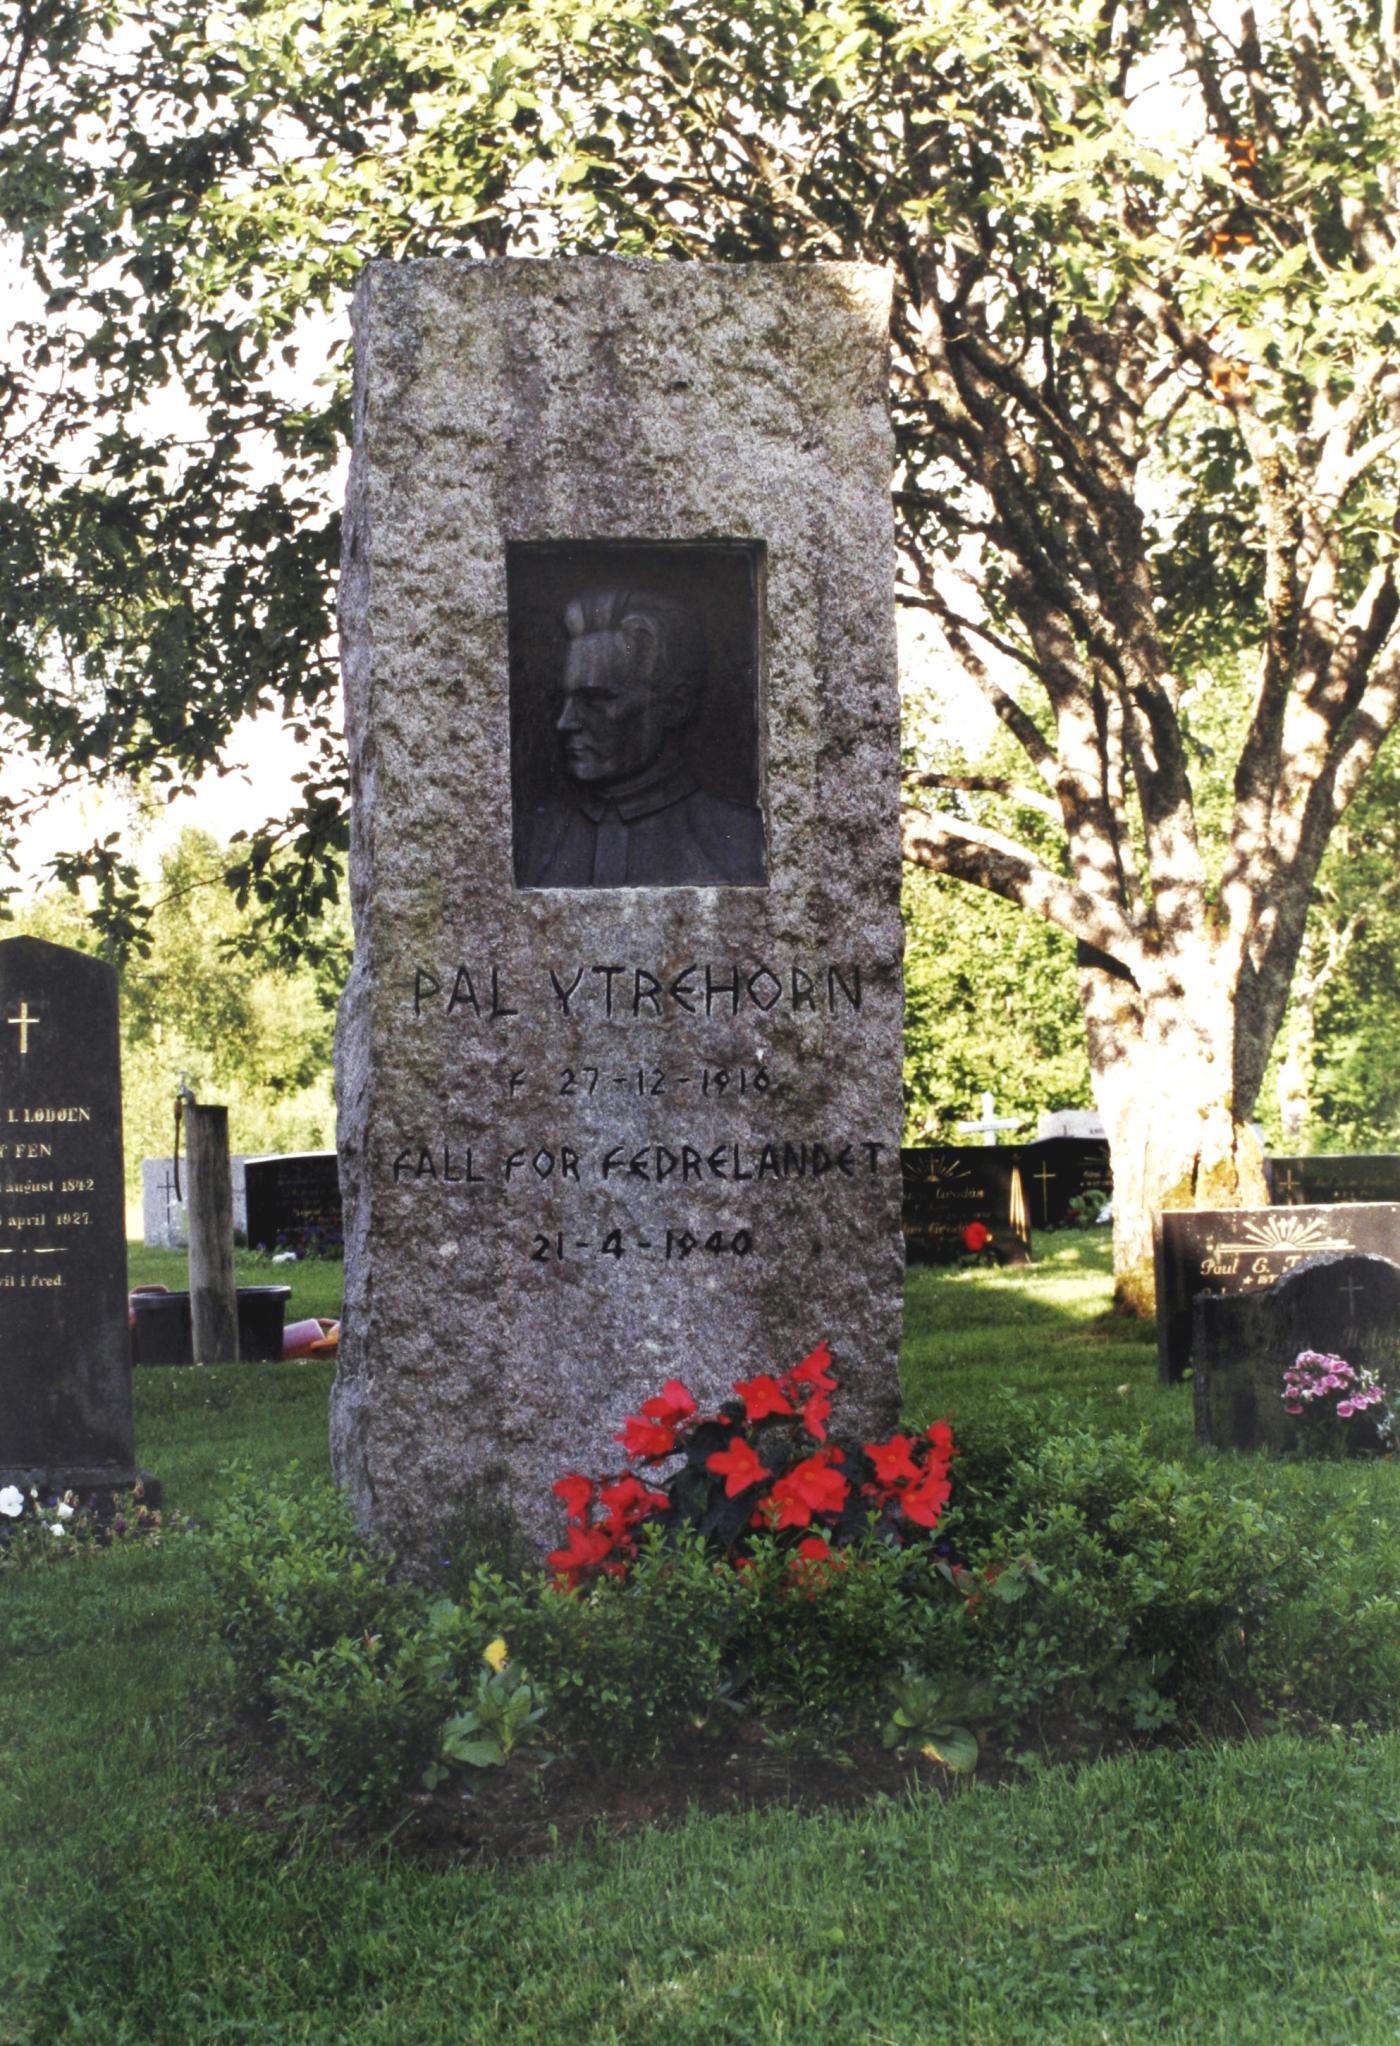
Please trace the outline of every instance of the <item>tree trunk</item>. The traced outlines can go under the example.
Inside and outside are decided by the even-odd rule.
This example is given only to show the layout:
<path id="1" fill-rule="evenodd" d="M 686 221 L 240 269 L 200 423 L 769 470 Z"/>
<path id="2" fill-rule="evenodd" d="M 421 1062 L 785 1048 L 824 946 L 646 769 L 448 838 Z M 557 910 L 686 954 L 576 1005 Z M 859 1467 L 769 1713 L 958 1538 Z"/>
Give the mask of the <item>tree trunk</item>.
<path id="1" fill-rule="evenodd" d="M 1233 991 L 1202 961 L 1190 975 L 1165 974 L 1147 993 L 1103 956 L 1081 948 L 1081 973 L 1095 1101 L 1107 1127 L 1113 1167 L 1115 1307 L 1132 1314 L 1154 1312 L 1153 1216 L 1163 1208 L 1227 1208 L 1268 1204 L 1261 1142 L 1247 1120 L 1252 1103 L 1237 1099 L 1235 1041 L 1238 1025 Z"/>

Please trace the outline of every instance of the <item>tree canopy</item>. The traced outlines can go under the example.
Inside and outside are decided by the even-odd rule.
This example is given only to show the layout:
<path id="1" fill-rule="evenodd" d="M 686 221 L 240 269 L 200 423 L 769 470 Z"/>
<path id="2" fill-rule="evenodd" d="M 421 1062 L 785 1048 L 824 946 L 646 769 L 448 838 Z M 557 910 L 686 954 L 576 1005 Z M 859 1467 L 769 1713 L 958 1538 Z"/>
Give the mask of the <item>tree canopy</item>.
<path id="1" fill-rule="evenodd" d="M 324 743 L 283 861 L 256 845 L 243 879 L 278 914 L 315 900 L 342 829 L 342 770 L 329 729 L 335 465 L 346 429 L 345 376 L 334 346 L 325 387 L 286 381 L 320 310 L 339 336 L 345 292 L 365 257 L 616 249 L 682 259 L 877 259 L 896 277 L 891 394 L 903 600 L 926 610 L 995 708 L 1021 764 L 995 788 L 929 765 L 908 809 L 907 856 L 1033 910 L 1075 939 L 1096 1095 L 1137 1182 L 1124 1205 L 1258 1196 L 1258 1154 L 1243 1132 L 1283 1010 L 1322 854 L 1400 710 L 1395 554 L 1400 400 L 1396 0 L 1296 0 L 1210 12 L 1194 0 L 597 0 L 490 0 L 471 9 L 391 0 L 21 2 L 12 17 L 0 87 L 0 211 L 42 296 L 0 396 L 0 514 L 11 571 L 0 590 L 0 712 L 48 773 L 191 778 L 250 704 L 274 702 Z M 1247 652 L 1255 671 L 1234 752 L 1220 858 L 1209 857 L 1194 794 L 1186 686 Z M 92 856 L 112 918 L 131 917 L 127 878 L 112 848 Z M 1003 809 L 1028 797 L 1055 825 L 1045 843 L 1008 832 Z M 1141 1229 L 1119 1266 L 1142 1265 Z"/>

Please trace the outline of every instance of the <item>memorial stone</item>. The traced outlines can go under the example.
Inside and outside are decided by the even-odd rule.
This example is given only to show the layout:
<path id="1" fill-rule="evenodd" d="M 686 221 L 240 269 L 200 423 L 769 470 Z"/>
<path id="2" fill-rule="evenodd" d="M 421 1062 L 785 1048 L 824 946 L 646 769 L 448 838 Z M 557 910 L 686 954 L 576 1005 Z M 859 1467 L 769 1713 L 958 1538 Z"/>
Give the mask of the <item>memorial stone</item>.
<path id="1" fill-rule="evenodd" d="M 1400 1155 L 1389 1153 L 1369 1154 L 1326 1154 L 1270 1157 L 1264 1162 L 1272 1201 L 1279 1206 L 1373 1203 L 1400 1201 Z"/>
<path id="2" fill-rule="evenodd" d="M 1400 1381 L 1400 1266 L 1382 1256 L 1346 1254 L 1309 1257 L 1261 1291 L 1228 1296 L 1203 1294 L 1194 1302 L 1192 1352 L 1197 1440 L 1223 1447 L 1289 1449 L 1297 1442 L 1298 1423 L 1286 1412 L 1281 1394 L 1283 1372 L 1305 1350 L 1337 1355 L 1359 1370 L 1370 1370 L 1392 1391 Z M 1352 1432 L 1364 1446 L 1381 1447 L 1371 1416 L 1354 1416 Z"/>
<path id="3" fill-rule="evenodd" d="M 332 1416 L 333 1463 L 365 1522 L 421 1556 L 441 1521 L 465 1517 L 558 1541 L 560 1473 L 618 1469 L 621 1421 L 673 1374 L 710 1404 L 742 1376 L 782 1371 L 827 1338 L 842 1380 L 841 1415 L 859 1437 L 894 1422 L 901 1303 L 898 751 L 887 371 L 888 278 L 866 266 L 669 263 L 602 259 L 371 264 L 356 296 L 355 436 L 340 600 L 354 819 L 355 964 L 341 1010 L 336 1053 L 347 1258 L 345 1313 Z"/>
<path id="4" fill-rule="evenodd" d="M 1106 1125 L 1097 1111 L 1088 1110 L 1041 1111 L 1037 1124 L 1037 1140 L 1042 1141 L 1055 1137 L 1072 1137 L 1103 1143 L 1108 1141 Z"/>
<path id="5" fill-rule="evenodd" d="M 297 1254 L 341 1255 L 343 1248 L 343 1216 L 336 1152 L 316 1152 L 247 1159 L 243 1166 L 247 1239 L 250 1248 L 271 1252 L 291 1250 Z"/>
<path id="6" fill-rule="evenodd" d="M 104 961 L 30 937 L 0 940 L 0 1483 L 38 1484 L 55 1489 L 132 1485 L 136 1480 L 131 1396 L 116 974 Z"/>
<path id="7" fill-rule="evenodd" d="M 1019 1157 L 1033 1226 L 1044 1229 L 1058 1229 L 1076 1220 L 1073 1204 L 1084 1193 L 1099 1192 L 1107 1199 L 1113 1190 L 1109 1148 L 1106 1142 L 1072 1137 L 1054 1137 L 1024 1146 Z"/>
<path id="8" fill-rule="evenodd" d="M 1000 1147 L 932 1146 L 904 1148 L 900 1153 L 903 1183 L 903 1225 L 907 1261 L 949 1263 L 967 1254 L 969 1246 L 964 1231 L 977 1223 L 990 1233 L 989 1249 L 1001 1263 L 1023 1263 L 1030 1256 L 1030 1230 L 1022 1171 L 1016 1151 Z"/>
<path id="9" fill-rule="evenodd" d="M 1344 1253 L 1370 1253 L 1400 1262 L 1400 1204 L 1358 1204 L 1307 1208 L 1210 1211 L 1166 1211 L 1158 1218 L 1155 1233 L 1158 1366 L 1161 1379 L 1169 1384 L 1181 1379 L 1191 1360 L 1192 1304 L 1199 1293 L 1237 1294 L 1262 1290 L 1307 1258 Z"/>
<path id="10" fill-rule="evenodd" d="M 178 1195 L 176 1188 L 175 1162 L 172 1157 L 148 1158 L 141 1160 L 143 1240 L 146 1249 L 185 1249 L 188 1243 L 185 1172 L 182 1160 Z M 246 1241 L 247 1215 L 243 1156 L 235 1155 L 230 1158 L 233 1201 L 233 1224 L 236 1237 Z"/>

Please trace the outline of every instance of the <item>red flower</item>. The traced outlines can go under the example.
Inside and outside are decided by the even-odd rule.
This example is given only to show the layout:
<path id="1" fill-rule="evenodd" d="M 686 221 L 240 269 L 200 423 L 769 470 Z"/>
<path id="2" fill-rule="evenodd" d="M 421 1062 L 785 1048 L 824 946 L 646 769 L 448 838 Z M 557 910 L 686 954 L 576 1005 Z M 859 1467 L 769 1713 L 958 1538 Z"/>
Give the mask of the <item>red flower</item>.
<path id="1" fill-rule="evenodd" d="M 569 1530 L 567 1546 L 549 1554 L 546 1560 L 548 1566 L 560 1580 L 572 1586 L 584 1570 L 602 1564 L 611 1552 L 612 1537 L 600 1528 L 583 1528 L 573 1524 Z"/>
<path id="2" fill-rule="evenodd" d="M 784 1384 L 790 1386 L 812 1385 L 827 1393 L 836 1390 L 836 1380 L 831 1374 L 831 1358 L 827 1343 L 823 1340 L 800 1364 L 785 1375 Z"/>
<path id="3" fill-rule="evenodd" d="M 990 1232 L 986 1226 L 979 1221 L 971 1221 L 961 1231 L 961 1240 L 968 1251 L 975 1253 L 983 1249 L 991 1239 Z"/>
<path id="4" fill-rule="evenodd" d="M 900 1509 L 904 1517 L 918 1525 L 930 1529 L 937 1523 L 943 1507 L 951 1493 L 951 1483 L 941 1472 L 935 1470 L 928 1473 L 918 1485 L 908 1487 L 899 1496 Z"/>
<path id="5" fill-rule="evenodd" d="M 695 1414 L 697 1403 L 685 1385 L 675 1378 L 667 1381 L 660 1394 L 642 1402 L 641 1415 L 675 1428 Z"/>
<path id="6" fill-rule="evenodd" d="M 820 1443 L 827 1440 L 826 1422 L 832 1410 L 832 1398 L 829 1392 L 818 1390 L 812 1393 L 802 1410 L 802 1420 L 807 1433 Z"/>
<path id="7" fill-rule="evenodd" d="M 707 1460 L 707 1469 L 726 1477 L 725 1491 L 728 1498 L 735 1498 L 755 1484 L 766 1480 L 770 1473 L 749 1444 L 740 1437 L 736 1437 L 728 1450 L 712 1453 Z"/>
<path id="8" fill-rule="evenodd" d="M 666 1493 L 650 1489 L 634 1476 L 628 1475 L 600 1488 L 599 1501 L 606 1510 L 605 1526 L 614 1537 L 620 1537 L 630 1528 L 653 1513 L 665 1510 L 670 1503 Z"/>
<path id="9" fill-rule="evenodd" d="M 674 1427 L 662 1420 L 632 1416 L 627 1418 L 622 1431 L 613 1438 L 622 1444 L 628 1459 L 659 1460 L 674 1451 L 676 1438 Z"/>
<path id="10" fill-rule="evenodd" d="M 585 1520 L 593 1497 L 593 1481 L 576 1473 L 567 1473 L 552 1485 L 552 1492 L 564 1501 L 569 1520 L 581 1523 Z"/>
<path id="11" fill-rule="evenodd" d="M 796 1464 L 773 1486 L 772 1501 L 777 1510 L 775 1525 L 779 1528 L 808 1526 L 815 1513 L 839 1512 L 849 1493 L 848 1481 L 832 1466 L 841 1453 L 824 1449 Z"/>
<path id="12" fill-rule="evenodd" d="M 937 1421 L 927 1429 L 926 1436 L 932 1447 L 932 1455 L 944 1463 L 957 1453 L 953 1438 L 951 1425 L 946 1419 Z"/>
<path id="13" fill-rule="evenodd" d="M 884 1443 L 865 1443 L 864 1449 L 871 1462 L 878 1485 L 882 1487 L 892 1487 L 902 1482 L 917 1480 L 922 1474 L 911 1453 L 913 1445 L 909 1436 L 897 1433 Z"/>
<path id="14" fill-rule="evenodd" d="M 819 1536 L 811 1535 L 802 1540 L 788 1562 L 789 1575 L 812 1596 L 822 1587 L 847 1568 L 847 1560 L 834 1551 L 830 1544 Z"/>
<path id="15" fill-rule="evenodd" d="M 747 1420 L 752 1424 L 772 1415 L 792 1415 L 794 1410 L 778 1380 L 769 1374 L 760 1374 L 746 1382 L 734 1382 L 733 1389 L 744 1403 Z"/>

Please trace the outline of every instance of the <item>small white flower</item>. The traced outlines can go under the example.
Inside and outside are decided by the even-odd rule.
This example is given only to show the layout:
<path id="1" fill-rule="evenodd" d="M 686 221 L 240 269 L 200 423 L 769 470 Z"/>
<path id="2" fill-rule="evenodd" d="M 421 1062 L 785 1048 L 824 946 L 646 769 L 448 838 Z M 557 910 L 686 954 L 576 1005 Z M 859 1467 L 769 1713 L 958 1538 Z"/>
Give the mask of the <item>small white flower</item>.
<path id="1" fill-rule="evenodd" d="M 9 1485 L 0 1490 L 0 1512 L 9 1517 L 16 1517 L 23 1511 L 24 1495 L 17 1486 Z"/>
<path id="2" fill-rule="evenodd" d="M 65 1533 L 65 1527 L 59 1522 L 50 1523 L 50 1531 L 53 1536 L 61 1538 Z"/>
<path id="3" fill-rule="evenodd" d="M 62 1500 L 58 1505 L 56 1509 L 60 1521 L 66 1521 L 72 1517 L 75 1509 L 72 1504 Z"/>

